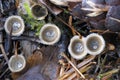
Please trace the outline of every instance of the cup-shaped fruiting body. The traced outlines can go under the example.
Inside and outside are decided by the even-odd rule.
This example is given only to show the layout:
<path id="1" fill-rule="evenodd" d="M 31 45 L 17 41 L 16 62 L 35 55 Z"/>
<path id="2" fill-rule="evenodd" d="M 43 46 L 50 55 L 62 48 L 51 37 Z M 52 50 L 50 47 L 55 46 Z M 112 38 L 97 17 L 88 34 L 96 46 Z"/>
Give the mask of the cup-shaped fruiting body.
<path id="1" fill-rule="evenodd" d="M 41 41 L 41 43 L 48 45 L 52 45 L 58 42 L 61 36 L 61 33 L 59 28 L 54 24 L 49 23 L 47 24 L 46 24 L 41 28 L 40 32 L 39 37 Z"/>
<path id="2" fill-rule="evenodd" d="M 39 4 L 35 4 L 31 7 L 31 11 L 34 18 L 38 20 L 42 20 L 46 18 L 45 17 L 48 15 L 48 11 L 47 8 L 43 5 Z"/>
<path id="3" fill-rule="evenodd" d="M 96 33 L 91 33 L 93 34 L 89 34 L 86 38 L 86 43 L 87 53 L 93 55 L 97 55 L 101 53 L 101 51 L 102 53 L 105 48 L 105 42 L 104 38 L 100 35 Z"/>
<path id="4" fill-rule="evenodd" d="M 83 36 L 81 40 L 79 36 L 75 36 L 71 38 L 70 43 L 68 47 L 68 50 L 71 56 L 76 59 L 83 59 L 87 54 L 85 44 L 85 38 Z"/>
<path id="5" fill-rule="evenodd" d="M 6 33 L 8 34 L 12 33 L 12 36 L 20 36 L 24 31 L 25 26 L 24 23 L 23 19 L 19 16 L 13 15 L 15 16 L 11 16 L 6 19 L 4 26 Z"/>
<path id="6" fill-rule="evenodd" d="M 22 71 L 25 67 L 26 65 L 26 61 L 24 57 L 25 56 L 19 55 L 15 55 L 11 56 L 11 57 L 8 64 L 9 68 L 12 72 L 18 72 Z"/>
<path id="7" fill-rule="evenodd" d="M 56 5 L 61 6 L 68 6 L 68 2 L 64 0 L 50 0 L 50 2 Z"/>

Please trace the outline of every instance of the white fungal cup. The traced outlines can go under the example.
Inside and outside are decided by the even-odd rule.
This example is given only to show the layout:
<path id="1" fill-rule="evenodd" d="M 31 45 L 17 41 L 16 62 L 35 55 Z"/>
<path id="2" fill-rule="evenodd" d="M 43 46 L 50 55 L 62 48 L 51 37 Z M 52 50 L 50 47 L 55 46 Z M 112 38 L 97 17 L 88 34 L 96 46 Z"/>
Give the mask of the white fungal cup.
<path id="1" fill-rule="evenodd" d="M 105 48 L 105 42 L 104 38 L 100 35 L 96 33 L 93 33 L 89 35 L 86 37 L 86 45 L 88 54 L 95 55 L 97 55 L 101 53 Z"/>
<path id="2" fill-rule="evenodd" d="M 26 61 L 24 57 L 25 56 L 19 55 L 15 55 L 11 56 L 11 57 L 8 64 L 9 68 L 12 72 L 18 72 L 22 71 L 25 67 L 26 65 Z"/>
<path id="3" fill-rule="evenodd" d="M 39 36 L 40 39 L 42 44 L 51 45 L 53 45 L 58 42 L 61 36 L 61 33 L 59 28 L 54 24 L 49 23 L 47 24 L 46 24 L 41 28 Z"/>
<path id="4" fill-rule="evenodd" d="M 12 36 L 20 36 L 24 31 L 25 26 L 24 23 L 23 19 L 19 16 L 11 16 L 7 18 L 4 25 L 5 30 L 7 34 L 11 34 L 9 33 L 12 31 Z M 12 30 L 11 30 L 11 29 L 12 29 Z"/>
<path id="5" fill-rule="evenodd" d="M 73 36 L 70 41 L 70 43 L 68 47 L 68 50 L 71 56 L 74 58 L 79 60 L 82 59 L 87 55 L 85 43 L 85 38 L 83 36 L 81 40 L 79 36 Z"/>
<path id="6" fill-rule="evenodd" d="M 48 11 L 47 8 L 43 5 L 38 4 L 35 4 L 31 7 L 31 11 L 34 18 L 38 20 L 42 20 L 46 18 L 45 17 L 48 15 Z"/>

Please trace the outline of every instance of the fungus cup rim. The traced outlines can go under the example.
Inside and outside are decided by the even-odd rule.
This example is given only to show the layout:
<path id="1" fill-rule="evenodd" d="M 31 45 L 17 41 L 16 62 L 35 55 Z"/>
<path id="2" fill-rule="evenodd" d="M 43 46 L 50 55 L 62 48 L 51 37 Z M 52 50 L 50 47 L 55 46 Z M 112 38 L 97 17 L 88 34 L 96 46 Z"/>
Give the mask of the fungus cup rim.
<path id="1" fill-rule="evenodd" d="M 22 71 L 25 67 L 26 65 L 26 61 L 24 56 L 22 55 L 15 55 L 11 56 L 11 57 L 8 63 L 8 65 L 9 69 L 13 72 L 18 72 Z M 23 62 L 22 66 L 23 65 L 20 69 L 16 70 L 15 69 L 11 67 L 12 60 L 15 58 L 18 58 L 16 57 L 20 57 L 20 60 L 21 58 Z"/>
<path id="2" fill-rule="evenodd" d="M 47 9 L 44 5 L 40 4 L 34 4 L 33 6 L 32 4 L 31 11 L 32 15 L 35 19 L 40 20 L 46 19 L 45 18 L 48 14 L 48 10 Z M 45 13 L 47 13 L 43 15 L 45 16 L 38 17 L 32 13 L 34 12 L 32 11 L 33 7 L 37 6 L 37 5 L 45 9 Z"/>
<path id="3" fill-rule="evenodd" d="M 73 36 L 70 41 L 70 43 L 68 47 L 68 50 L 71 56 L 76 59 L 78 60 L 82 59 L 87 55 L 85 42 L 86 42 L 85 38 L 83 36 L 81 40 L 80 37 L 76 35 L 77 36 Z M 84 51 L 83 52 L 79 54 L 75 54 L 72 50 L 71 47 L 72 49 L 72 43 L 76 40 L 82 41 L 84 47 Z"/>
<path id="4" fill-rule="evenodd" d="M 61 32 L 60 29 L 54 24 L 48 23 L 43 26 L 42 27 L 39 34 L 39 39 L 40 39 L 42 44 L 51 45 L 53 45 L 59 41 L 61 36 Z M 55 30 L 58 30 L 56 31 L 58 35 L 56 36 L 58 37 L 54 38 L 56 39 L 51 42 L 46 41 L 42 38 L 42 34 L 44 30 L 46 30 L 49 26 L 55 28 Z"/>
<path id="5" fill-rule="evenodd" d="M 19 36 L 24 32 L 25 24 L 24 26 L 24 21 L 20 16 L 14 15 L 9 17 L 8 17 L 5 22 L 4 27 L 5 30 L 7 34 L 10 34 L 10 31 L 8 29 L 8 24 L 10 20 L 16 18 L 21 21 L 21 30 L 20 31 L 16 33 L 12 33 L 12 36 Z"/>
<path id="6" fill-rule="evenodd" d="M 96 33 L 91 33 L 93 34 L 89 34 L 86 38 L 86 46 L 88 54 L 93 55 L 97 55 L 101 53 L 105 48 L 106 45 L 105 42 L 104 38 L 100 35 Z M 100 50 L 95 51 L 95 52 L 90 50 L 87 46 L 87 41 L 91 38 L 93 37 L 97 37 L 99 41 L 100 39 L 101 43 L 100 45 L 101 45 L 99 49 Z"/>

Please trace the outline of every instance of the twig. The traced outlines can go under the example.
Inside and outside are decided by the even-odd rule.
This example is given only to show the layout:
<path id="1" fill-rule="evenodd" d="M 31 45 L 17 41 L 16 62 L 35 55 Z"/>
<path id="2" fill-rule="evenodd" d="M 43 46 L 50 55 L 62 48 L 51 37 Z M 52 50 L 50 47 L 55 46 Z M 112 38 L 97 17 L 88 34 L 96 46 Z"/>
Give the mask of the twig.
<path id="1" fill-rule="evenodd" d="M 83 73 L 90 69 L 91 67 L 91 66 L 87 66 L 89 65 L 85 66 L 78 70 L 81 71 Z M 67 79 L 68 80 L 72 80 L 76 77 L 76 73 L 74 73 L 70 75 Z M 90 65 L 92 63 L 88 64 Z M 78 79 L 79 79 L 79 78 L 78 77 Z"/>
<path id="2" fill-rule="evenodd" d="M 0 76 L 0 80 L 2 78 L 9 69 L 8 67 Z"/>
<path id="3" fill-rule="evenodd" d="M 66 58 L 66 59 L 72 66 L 81 76 L 84 80 L 85 78 L 85 77 L 76 67 L 69 59 L 64 53 L 60 54 L 65 58 Z"/>
<path id="4" fill-rule="evenodd" d="M 71 58 L 71 60 L 76 67 L 77 67 L 77 66 L 76 62 L 74 58 Z M 80 76 L 77 71 L 74 72 L 76 73 L 78 80 L 80 77 Z"/>
<path id="5" fill-rule="evenodd" d="M 2 41 L 3 37 L 1 32 L 0 35 L 0 48 L 5 59 L 8 64 L 8 58 L 5 52 L 2 42 L 3 40 Z"/>
<path id="6" fill-rule="evenodd" d="M 100 65 L 100 72 L 99 72 L 100 74 L 103 70 L 104 65 L 106 61 L 107 55 L 107 53 L 102 61 L 102 63 Z"/>
<path id="7" fill-rule="evenodd" d="M 91 54 L 89 57 L 82 62 L 77 65 L 77 68 L 81 68 L 83 66 L 87 64 L 95 58 L 95 56 L 91 56 Z M 73 68 L 68 71 L 65 73 L 69 73 L 74 72 L 74 70 Z"/>
<path id="8" fill-rule="evenodd" d="M 69 19 L 68 24 L 70 25 L 71 29 L 71 30 L 74 36 L 76 34 L 73 26 L 72 25 L 72 16 L 70 16 Z"/>
<path id="9" fill-rule="evenodd" d="M 114 32 L 113 32 L 107 29 L 108 30 L 97 30 L 93 29 L 95 30 L 90 30 L 90 32 L 96 32 L 101 34 L 110 33 L 116 33 Z"/>
<path id="10" fill-rule="evenodd" d="M 0 9 L 2 13 L 4 12 L 3 8 L 2 1 L 0 0 Z"/>
<path id="11" fill-rule="evenodd" d="M 3 55 L 7 63 L 8 63 L 8 58 L 6 54 L 2 44 L 0 44 L 0 47 Z"/>
<path id="12" fill-rule="evenodd" d="M 60 78 L 60 80 L 63 80 L 67 78 L 67 80 L 71 80 L 76 77 L 76 73 L 75 72 L 73 73 L 65 73 L 63 77 Z M 96 64 L 96 62 L 91 62 L 87 64 L 80 68 L 79 67 L 79 72 L 80 70 L 82 74 L 83 73 L 87 71 L 87 70 L 91 68 L 91 66 L 89 65 Z"/>
<path id="13" fill-rule="evenodd" d="M 78 64 L 77 67 L 79 69 L 87 64 L 92 61 L 95 57 L 96 56 L 93 56 L 89 55 L 88 58 Z M 67 77 L 71 75 L 73 73 L 74 73 L 75 70 L 72 68 L 66 72 L 64 72 L 66 73 L 62 75 L 59 79 L 62 80 Z M 62 78 L 63 79 L 61 79 L 61 78 Z"/>
<path id="14" fill-rule="evenodd" d="M 106 76 L 109 75 L 119 72 L 120 69 L 114 69 L 112 70 L 102 74 L 100 74 L 99 73 L 98 78 L 102 79 L 101 78 Z"/>
<path id="15" fill-rule="evenodd" d="M 65 68 L 64 66 L 61 66 L 59 75 L 61 78 L 62 74 L 64 74 Z"/>
<path id="16" fill-rule="evenodd" d="M 71 17 L 70 15 L 68 24 L 70 25 L 73 35 L 77 35 L 76 34 L 81 38 L 82 38 L 81 34 L 76 30 L 75 29 L 73 25 L 72 27 L 72 15 Z"/>
<path id="17" fill-rule="evenodd" d="M 111 74 L 105 76 L 100 80 L 107 80 L 113 75 Z"/>
<path id="18" fill-rule="evenodd" d="M 18 55 L 17 50 L 18 41 L 17 43 L 16 41 L 15 50 L 15 55 L 17 56 Z"/>
<path id="19" fill-rule="evenodd" d="M 94 73 L 98 73 L 97 72 L 100 66 L 100 61 L 101 55 L 99 55 L 98 58 L 98 62 L 96 63 L 98 63 L 94 72 Z"/>

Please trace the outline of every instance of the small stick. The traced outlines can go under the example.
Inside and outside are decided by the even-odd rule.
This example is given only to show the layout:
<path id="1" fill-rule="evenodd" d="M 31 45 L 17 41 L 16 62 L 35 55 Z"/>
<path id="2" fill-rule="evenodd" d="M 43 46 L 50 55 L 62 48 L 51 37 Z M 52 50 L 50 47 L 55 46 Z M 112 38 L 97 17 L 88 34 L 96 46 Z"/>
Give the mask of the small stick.
<path id="1" fill-rule="evenodd" d="M 96 56 L 92 56 L 90 55 L 89 57 L 77 65 L 78 68 L 80 68 L 85 65 L 92 61 L 95 57 Z M 74 72 L 74 69 L 73 68 L 68 71 L 67 72 L 67 73 Z"/>
<path id="2" fill-rule="evenodd" d="M 18 55 L 17 50 L 18 41 L 17 43 L 16 41 L 15 50 L 15 55 L 17 56 Z"/>
<path id="3" fill-rule="evenodd" d="M 76 35 L 77 34 L 80 38 L 81 40 L 82 37 L 80 33 L 76 30 L 75 29 L 73 25 L 72 27 L 72 15 L 71 17 L 70 15 L 68 24 L 70 25 L 72 33 L 74 34 L 72 35 Z"/>
<path id="4" fill-rule="evenodd" d="M 86 71 L 90 69 L 92 67 L 90 66 L 86 66 L 78 70 L 81 71 L 83 74 L 85 71 L 86 68 Z M 76 78 L 77 74 L 76 76 L 76 73 L 72 73 L 68 78 L 67 76 L 67 80 L 74 80 L 72 79 Z M 77 79 L 79 79 L 78 77 Z M 84 70 L 83 71 L 83 69 L 84 69 Z"/>
<path id="5" fill-rule="evenodd" d="M 76 67 L 69 59 L 63 52 L 61 55 L 62 56 L 65 58 L 66 58 L 66 59 L 72 66 L 81 76 L 84 80 L 85 78 L 85 77 Z"/>
<path id="6" fill-rule="evenodd" d="M 107 29 L 108 30 L 92 30 L 89 32 L 95 32 L 104 34 L 107 33 L 116 33 L 114 32 L 113 32 Z"/>
<path id="7" fill-rule="evenodd" d="M 72 16 L 69 16 L 69 19 L 68 23 L 70 26 L 71 30 L 74 36 L 76 34 L 73 26 L 72 25 Z"/>
<path id="8" fill-rule="evenodd" d="M 86 65 L 90 62 L 96 57 L 94 56 L 90 56 L 92 55 L 88 56 L 88 58 L 78 64 L 77 67 L 78 69 Z M 62 80 L 67 77 L 73 73 L 74 73 L 74 69 L 72 68 L 66 72 L 65 71 L 65 75 L 64 73 L 61 78 L 63 78 L 59 80 Z"/>
<path id="9" fill-rule="evenodd" d="M 0 76 L 1 79 L 9 69 L 8 67 Z"/>
<path id="10" fill-rule="evenodd" d="M 59 75 L 61 78 L 62 74 L 64 74 L 65 69 L 64 66 L 61 66 Z"/>
<path id="11" fill-rule="evenodd" d="M 78 68 L 76 62 L 74 58 L 71 58 L 71 60 L 76 67 Z M 76 73 L 78 80 L 80 77 L 80 76 L 77 71 L 74 72 Z"/>
<path id="12" fill-rule="evenodd" d="M 8 64 L 8 58 L 5 51 L 2 43 L 3 39 L 2 33 L 0 33 L 0 48 L 5 59 Z"/>
<path id="13" fill-rule="evenodd" d="M 91 62 L 87 64 L 80 68 L 79 67 L 79 72 L 80 70 L 82 74 L 83 73 L 92 67 L 89 65 L 96 64 L 96 62 Z M 62 77 L 61 78 L 60 80 L 63 80 L 67 78 L 67 80 L 71 80 L 76 77 L 76 73 L 75 72 L 73 73 L 68 73 L 70 74 L 66 73 L 68 74 L 64 73 L 66 74 Z"/>
<path id="14" fill-rule="evenodd" d="M 0 47 L 4 57 L 7 63 L 8 63 L 8 58 L 5 52 L 4 48 L 2 44 L 0 44 Z"/>

